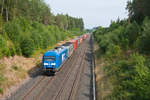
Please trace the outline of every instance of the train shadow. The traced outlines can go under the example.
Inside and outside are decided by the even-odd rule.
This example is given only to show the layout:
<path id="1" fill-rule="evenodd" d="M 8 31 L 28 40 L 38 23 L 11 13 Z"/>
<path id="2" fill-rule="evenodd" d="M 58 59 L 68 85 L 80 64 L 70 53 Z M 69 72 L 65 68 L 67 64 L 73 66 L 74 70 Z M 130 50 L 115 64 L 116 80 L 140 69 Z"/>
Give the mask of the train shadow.
<path id="1" fill-rule="evenodd" d="M 51 72 L 44 72 L 42 69 L 42 63 L 37 64 L 35 67 L 34 67 L 28 71 L 28 73 L 29 77 L 34 78 L 35 78 L 39 76 L 45 76 L 50 77 L 55 75 L 55 73 Z"/>
<path id="2" fill-rule="evenodd" d="M 92 41 L 92 37 L 88 43 L 90 44 L 90 45 L 87 50 L 85 54 L 85 62 L 88 62 L 88 65 L 84 67 L 89 67 L 90 69 L 90 73 L 85 73 L 84 72 L 85 76 L 90 77 L 90 85 L 87 84 L 86 87 L 90 89 L 90 93 L 88 94 L 84 93 L 81 95 L 85 95 L 83 96 L 90 98 L 90 100 L 93 100 L 93 95 L 94 97 L 93 92 L 94 92 L 93 89 L 93 64 L 92 66 L 93 62 L 92 63 L 93 59 L 93 50 Z"/>
<path id="3" fill-rule="evenodd" d="M 88 65 L 90 68 L 90 73 L 85 73 L 84 72 L 85 76 L 90 77 L 90 85 L 86 85 L 86 87 L 90 89 L 90 94 L 83 93 L 83 95 L 89 98 L 91 99 L 89 100 L 93 100 L 93 73 L 92 75 L 93 71 L 93 70 L 92 66 L 93 67 L 92 63 L 93 65 L 92 60 L 93 59 L 92 56 L 93 56 L 91 50 L 88 50 L 85 55 L 87 55 L 85 57 L 85 61 L 89 63 L 89 65 Z M 86 65 L 85 67 L 87 67 Z"/>
<path id="4" fill-rule="evenodd" d="M 40 63 L 38 64 L 28 71 L 28 75 L 32 78 L 34 78 L 38 76 L 42 76 L 43 75 L 42 68 L 42 63 Z"/>

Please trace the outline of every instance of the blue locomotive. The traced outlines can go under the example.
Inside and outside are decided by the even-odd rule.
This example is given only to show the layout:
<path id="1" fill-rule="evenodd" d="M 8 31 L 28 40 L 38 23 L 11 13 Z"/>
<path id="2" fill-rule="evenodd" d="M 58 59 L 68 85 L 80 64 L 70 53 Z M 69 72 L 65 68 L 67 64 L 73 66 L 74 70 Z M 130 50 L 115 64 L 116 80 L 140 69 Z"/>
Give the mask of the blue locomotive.
<path id="1" fill-rule="evenodd" d="M 68 57 L 68 49 L 63 47 L 64 46 L 59 46 L 61 47 L 56 47 L 55 49 L 45 52 L 43 56 L 43 68 L 46 72 L 47 71 L 55 72 L 59 70 L 61 66 L 65 61 Z"/>

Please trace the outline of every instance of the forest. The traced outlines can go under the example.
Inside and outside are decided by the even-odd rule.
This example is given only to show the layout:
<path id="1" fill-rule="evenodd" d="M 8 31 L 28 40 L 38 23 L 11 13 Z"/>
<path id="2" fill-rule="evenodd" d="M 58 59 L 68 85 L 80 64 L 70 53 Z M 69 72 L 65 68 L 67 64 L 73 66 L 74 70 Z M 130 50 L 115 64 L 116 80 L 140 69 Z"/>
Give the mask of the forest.
<path id="1" fill-rule="evenodd" d="M 35 51 L 39 49 L 45 49 L 56 44 L 57 43 L 62 40 L 64 40 L 68 37 L 71 37 L 76 36 L 82 34 L 84 27 L 83 19 L 82 18 L 78 18 L 72 17 L 66 14 L 67 15 L 60 14 L 54 15 L 51 11 L 50 7 L 43 1 L 45 0 L 1 0 L 0 3 L 0 58 L 7 56 L 7 57 L 17 55 L 22 55 L 26 57 L 30 57 L 34 52 Z"/>
<path id="2" fill-rule="evenodd" d="M 104 70 L 106 75 L 109 79 L 112 86 L 111 92 L 102 100 L 150 100 L 150 0 L 131 0 L 133 1 L 128 1 L 127 3 L 126 10 L 127 8 L 129 14 L 127 19 L 122 20 L 118 19 L 117 21 L 112 21 L 111 25 L 108 27 L 97 27 L 96 31 L 94 33 L 94 37 L 99 47 L 100 47 L 99 54 L 104 60 Z"/>

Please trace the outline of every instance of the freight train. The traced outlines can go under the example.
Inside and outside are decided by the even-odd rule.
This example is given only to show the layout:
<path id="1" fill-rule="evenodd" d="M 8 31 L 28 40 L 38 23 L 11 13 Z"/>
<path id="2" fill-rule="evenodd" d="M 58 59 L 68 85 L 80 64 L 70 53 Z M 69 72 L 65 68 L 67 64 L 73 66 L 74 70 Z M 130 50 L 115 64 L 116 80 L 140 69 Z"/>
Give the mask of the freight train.
<path id="1" fill-rule="evenodd" d="M 86 39 L 87 35 L 88 34 L 83 34 L 83 35 L 76 38 L 57 47 L 51 50 L 44 53 L 43 55 L 42 64 L 44 72 L 47 72 L 54 73 L 58 71 L 59 71 L 59 70 L 68 58 L 71 57 L 71 56 L 76 50 L 82 42 L 83 41 Z"/>

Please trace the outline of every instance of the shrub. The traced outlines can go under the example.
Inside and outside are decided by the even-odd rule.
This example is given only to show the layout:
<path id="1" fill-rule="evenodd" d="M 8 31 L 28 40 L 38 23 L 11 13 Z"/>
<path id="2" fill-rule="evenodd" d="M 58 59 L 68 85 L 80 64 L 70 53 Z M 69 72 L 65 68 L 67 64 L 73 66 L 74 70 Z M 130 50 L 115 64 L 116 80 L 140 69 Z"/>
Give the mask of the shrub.
<path id="1" fill-rule="evenodd" d="M 9 22 L 6 24 L 4 26 L 3 30 L 7 35 L 14 43 L 19 42 L 20 42 L 20 38 L 21 40 L 20 36 L 22 32 L 21 27 L 17 22 L 17 20 L 13 20 L 15 21 Z"/>
<path id="2" fill-rule="evenodd" d="M 146 61 L 145 57 L 142 56 L 138 54 L 134 54 L 128 59 L 126 59 L 117 61 L 109 67 L 108 71 L 109 73 L 107 74 L 113 78 L 114 89 L 113 87 L 113 89 L 112 96 L 111 94 L 112 99 L 119 100 L 122 98 L 121 100 L 149 100 L 150 96 L 150 91 L 149 93 L 150 85 L 150 70 L 148 66 L 146 66 Z M 117 78 L 114 78 L 115 77 Z"/>
<path id="3" fill-rule="evenodd" d="M 109 45 L 107 49 L 106 55 L 109 57 L 115 56 L 119 56 L 121 51 L 120 48 L 120 46 L 112 44 L 109 44 Z"/>
<path id="4" fill-rule="evenodd" d="M 13 64 L 12 69 L 17 71 L 19 69 L 18 66 L 14 65 Z"/>
<path id="5" fill-rule="evenodd" d="M 135 22 L 131 23 L 133 24 L 128 24 L 126 28 L 125 29 L 125 35 L 126 37 L 129 41 L 129 45 L 130 47 L 134 47 L 134 44 L 140 34 L 140 29 L 139 25 Z"/>
<path id="6" fill-rule="evenodd" d="M 40 32 L 37 30 L 32 30 L 31 33 L 32 31 L 31 37 L 33 40 L 35 47 L 36 48 L 41 48 L 43 44 L 43 40 L 44 41 L 42 36 L 41 32 Z"/>
<path id="7" fill-rule="evenodd" d="M 20 43 L 15 43 L 15 48 L 16 52 L 18 55 L 22 55 L 22 51 L 20 46 L 21 44 L 20 45 L 21 41 Z"/>
<path id="8" fill-rule="evenodd" d="M 125 39 L 122 39 L 121 44 L 121 46 L 124 51 L 128 50 L 129 46 L 129 41 L 126 37 Z"/>
<path id="9" fill-rule="evenodd" d="M 0 36 L 0 57 L 5 56 L 10 56 L 9 48 L 8 48 L 6 39 L 1 35 Z"/>
<path id="10" fill-rule="evenodd" d="M 0 94 L 3 94 L 3 90 L 4 89 L 0 88 Z"/>
<path id="11" fill-rule="evenodd" d="M 137 41 L 137 45 L 138 49 L 141 53 L 145 53 L 150 54 L 150 20 L 146 19 L 145 20 L 143 24 L 143 30 L 142 34 Z"/>
<path id="12" fill-rule="evenodd" d="M 7 80 L 6 76 L 5 78 L 4 75 L 0 73 L 0 90 L 0 94 L 3 94 L 3 88 L 1 88 L 2 85 L 5 84 L 5 83 Z"/>
<path id="13" fill-rule="evenodd" d="M 20 45 L 21 46 L 22 54 L 27 57 L 30 57 L 33 53 L 35 49 L 33 40 L 29 37 L 27 37 L 23 39 Z"/>
<path id="14" fill-rule="evenodd" d="M 105 53 L 107 49 L 108 44 L 109 46 L 110 40 L 110 39 L 108 35 L 106 33 L 105 35 L 101 35 L 100 39 L 98 43 L 98 45 L 99 45 L 101 50 Z"/>
<path id="15" fill-rule="evenodd" d="M 2 26 L 4 22 L 2 16 L 0 16 L 0 33 L 2 33 Z"/>

